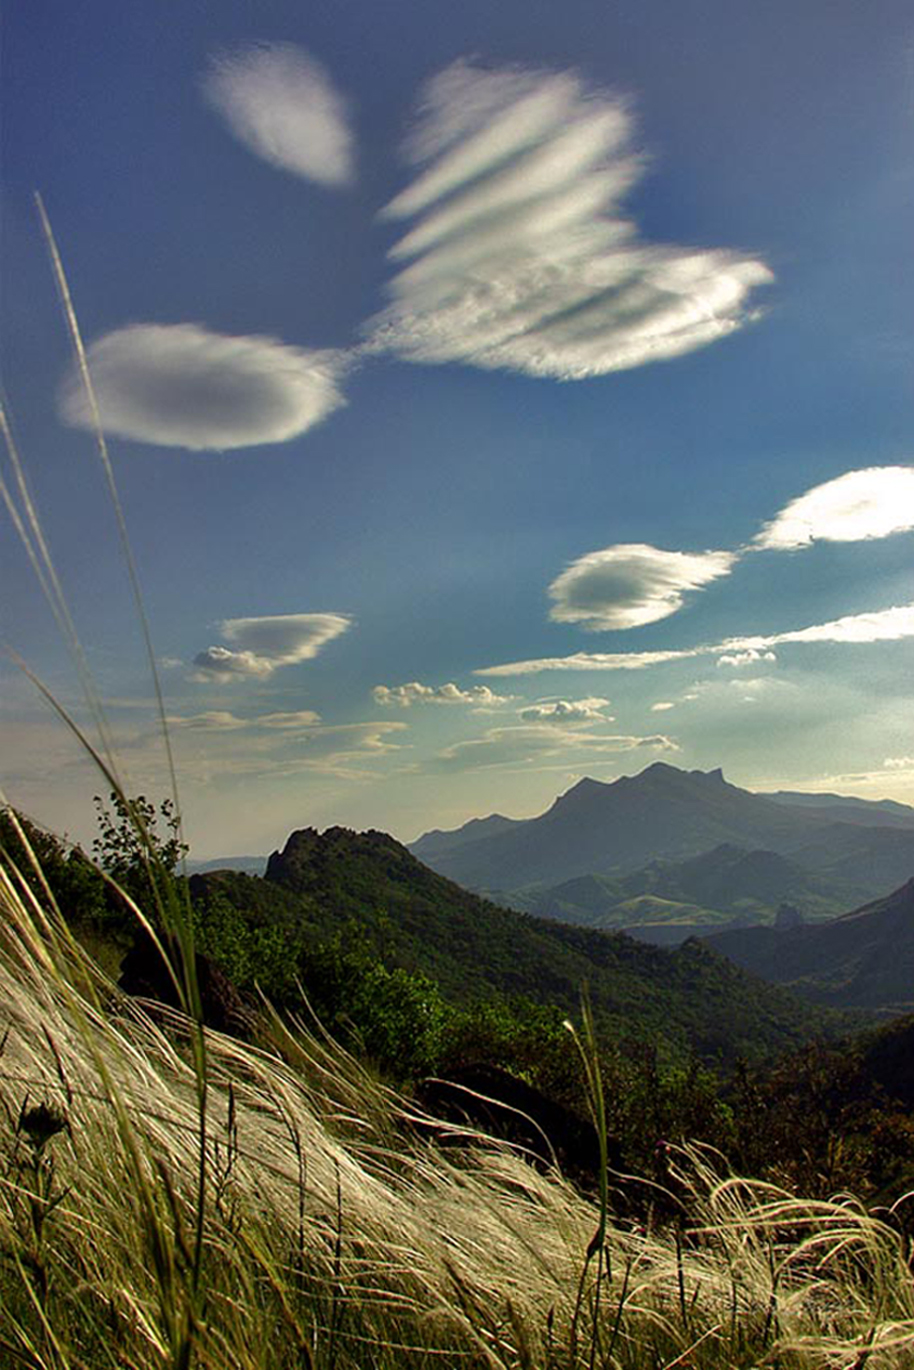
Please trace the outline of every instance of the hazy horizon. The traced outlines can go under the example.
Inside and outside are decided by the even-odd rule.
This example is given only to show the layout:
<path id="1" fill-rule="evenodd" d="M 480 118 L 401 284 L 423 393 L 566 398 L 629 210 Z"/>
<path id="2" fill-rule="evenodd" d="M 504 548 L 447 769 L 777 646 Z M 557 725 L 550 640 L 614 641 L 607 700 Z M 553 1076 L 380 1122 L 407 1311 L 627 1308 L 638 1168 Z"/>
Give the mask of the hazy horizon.
<path id="1" fill-rule="evenodd" d="M 81 12 L 52 0 L 40 18 L 12 10 L 3 41 L 2 387 L 44 526 L 115 736 L 128 790 L 161 799 L 169 785 L 141 639 L 32 197 L 42 193 L 69 276 L 150 617 L 193 856 L 267 853 L 300 826 L 381 827 L 403 840 L 491 813 L 532 817 L 585 774 L 607 782 L 661 759 L 683 769 L 715 770 L 744 789 L 825 791 L 914 804 L 914 581 L 910 572 L 914 515 L 912 24 L 901 3 L 732 6 L 720 0 L 610 9 L 595 0 L 445 7 L 400 0 L 383 10 L 350 0 L 303 13 L 288 0 L 180 8 L 167 22 L 142 0 L 98 0 Z M 103 781 L 14 664 L 0 656 L 0 786 L 14 805 L 85 843 Z M 10 519 L 2 515 L 0 636 L 87 725 L 77 680 Z"/>

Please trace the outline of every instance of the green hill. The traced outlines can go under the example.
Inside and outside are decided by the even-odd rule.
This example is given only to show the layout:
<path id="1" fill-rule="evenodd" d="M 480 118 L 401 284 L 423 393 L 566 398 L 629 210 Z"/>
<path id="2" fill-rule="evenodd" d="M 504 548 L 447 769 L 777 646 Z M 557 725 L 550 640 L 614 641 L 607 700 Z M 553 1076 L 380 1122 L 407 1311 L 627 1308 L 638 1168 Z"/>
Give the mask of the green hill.
<path id="1" fill-rule="evenodd" d="M 599 1029 L 608 1039 L 657 1039 L 671 1054 L 697 1053 L 706 1060 L 729 1064 L 740 1056 L 756 1060 L 827 1031 L 834 1019 L 753 978 L 694 940 L 673 952 L 641 944 L 626 936 L 556 923 L 500 907 L 469 893 L 421 864 L 408 850 L 386 834 L 333 828 L 320 835 L 313 828 L 292 833 L 283 851 L 272 854 L 263 880 L 226 871 L 192 877 L 191 890 L 202 915 L 230 907 L 262 927 L 272 921 L 286 930 L 286 957 L 290 970 L 297 958 L 306 971 L 309 953 L 333 937 L 367 940 L 374 954 L 386 966 L 432 977 L 448 1001 L 458 1003 L 514 996 L 576 1012 L 583 982 L 588 984 Z"/>

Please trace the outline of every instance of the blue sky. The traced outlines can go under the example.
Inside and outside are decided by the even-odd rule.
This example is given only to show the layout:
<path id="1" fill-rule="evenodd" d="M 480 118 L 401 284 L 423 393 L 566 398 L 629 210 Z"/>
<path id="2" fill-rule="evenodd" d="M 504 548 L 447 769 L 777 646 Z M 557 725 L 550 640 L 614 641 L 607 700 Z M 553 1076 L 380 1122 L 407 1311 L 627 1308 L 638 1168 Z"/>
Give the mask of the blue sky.
<path id="1" fill-rule="evenodd" d="M 661 759 L 688 768 L 716 768 L 747 787 L 829 789 L 914 802 L 914 445 L 911 253 L 914 195 L 914 23 L 904 3 L 569 3 L 232 3 L 169 5 L 103 0 L 81 7 L 52 1 L 7 15 L 3 55 L 3 399 L 132 791 L 168 792 L 148 667 L 32 196 L 42 193 L 69 276 L 151 622 L 194 855 L 268 850 L 301 825 L 380 826 L 405 839 L 485 813 L 535 814 L 584 773 L 608 780 Z M 10 800 L 85 841 L 99 780 L 14 664 L 0 661 L 1 782 Z M 79 683 L 6 513 L 0 547 L 0 634 L 81 720 Z"/>

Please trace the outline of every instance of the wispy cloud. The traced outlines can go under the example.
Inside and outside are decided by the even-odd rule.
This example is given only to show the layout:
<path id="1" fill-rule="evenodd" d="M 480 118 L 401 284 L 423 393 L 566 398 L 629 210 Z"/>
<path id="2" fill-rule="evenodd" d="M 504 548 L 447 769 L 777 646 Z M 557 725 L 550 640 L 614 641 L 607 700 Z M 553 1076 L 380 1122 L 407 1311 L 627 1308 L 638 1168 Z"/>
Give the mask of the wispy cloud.
<path id="1" fill-rule="evenodd" d="M 227 731 L 267 729 L 278 729 L 286 731 L 310 730 L 321 723 L 321 717 L 316 711 L 302 710 L 249 717 L 240 717 L 229 711 L 208 711 L 190 715 L 177 715 L 168 717 L 167 722 L 170 727 L 198 731 Z"/>
<path id="2" fill-rule="evenodd" d="M 214 681 L 226 683 L 239 678 L 269 678 L 277 668 L 297 664 L 315 657 L 323 646 L 349 629 L 352 620 L 346 615 L 319 613 L 240 618 L 225 620 L 219 626 L 220 633 L 233 647 L 215 645 L 198 654 L 193 661 L 197 671 L 191 678 L 197 682 Z"/>
<path id="3" fill-rule="evenodd" d="M 499 706 L 511 702 L 512 696 L 498 695 L 486 686 L 473 686 L 468 689 L 462 689 L 452 682 L 435 687 L 414 681 L 392 687 L 377 685 L 372 692 L 375 702 L 383 707 L 409 708 L 416 704 L 468 705 L 486 708 Z"/>
<path id="4" fill-rule="evenodd" d="M 602 631 L 640 626 L 669 616 L 682 607 L 684 594 L 728 574 L 736 558 L 733 553 L 716 551 L 693 554 L 666 551 L 646 544 L 620 544 L 587 554 L 574 562 L 552 582 L 548 590 L 553 603 L 549 616 L 554 621 L 576 623 L 587 631 Z"/>
<path id="5" fill-rule="evenodd" d="M 542 721 L 573 726 L 612 722 L 613 718 L 602 711 L 611 704 L 609 699 L 597 697 L 590 697 L 571 701 L 562 699 L 541 701 L 521 710 L 518 717 L 528 722 Z"/>
<path id="6" fill-rule="evenodd" d="M 235 137 L 256 155 L 285 171 L 332 186 L 347 185 L 353 178 L 353 141 L 346 102 L 322 65 L 303 49 L 290 43 L 258 44 L 213 58 L 203 84 L 206 99 L 227 123 Z"/>
<path id="7" fill-rule="evenodd" d="M 286 441 L 317 425 L 344 402 L 338 383 L 347 365 L 343 353 L 297 349 L 267 337 L 219 335 L 193 323 L 171 325 L 133 324 L 104 335 L 88 349 L 88 361 L 104 428 L 110 434 L 159 446 L 170 446 L 196 450 L 221 450 Z M 60 389 L 60 415 L 72 426 L 91 429 L 94 421 L 79 375 L 72 369 Z"/>
<path id="8" fill-rule="evenodd" d="M 816 541 L 857 541 L 883 538 L 897 532 L 914 528 L 914 467 L 891 466 L 867 468 L 849 472 L 813 488 L 789 503 L 754 538 L 754 547 L 777 550 L 802 548 Z"/>
<path id="9" fill-rule="evenodd" d="M 370 778 L 374 771 L 364 769 L 403 749 L 398 739 L 409 730 L 404 722 L 387 720 L 326 725 L 315 712 L 301 711 L 242 716 L 226 711 L 211 711 L 170 717 L 168 721 L 179 766 L 197 784 L 206 784 L 219 777 L 267 777 L 272 780 L 306 771 L 359 780 Z M 159 732 L 147 728 L 119 739 L 119 746 L 129 751 L 132 772 L 159 776 L 159 784 L 164 780 Z"/>
<path id="10" fill-rule="evenodd" d="M 477 669 L 476 675 L 491 677 L 527 675 L 553 670 L 562 671 L 636 670 L 670 662 L 705 656 L 745 657 L 745 662 L 764 660 L 772 648 L 782 644 L 799 643 L 865 644 L 914 638 L 914 602 L 886 609 L 846 616 L 825 623 L 765 636 L 729 638 L 719 643 L 672 650 L 618 653 L 577 653 L 569 656 L 532 659 Z M 732 659 L 729 664 L 743 664 Z"/>
<path id="11" fill-rule="evenodd" d="M 678 745 L 673 739 L 663 736 L 597 735 L 585 732 L 573 732 L 550 723 L 489 729 L 483 736 L 454 744 L 440 752 L 427 763 L 426 770 L 458 771 L 506 766 L 524 765 L 554 755 L 584 752 L 588 754 L 619 753 L 637 750 L 678 751 Z"/>
<path id="12" fill-rule="evenodd" d="M 752 289 L 773 279 L 763 262 L 727 249 L 699 249 L 645 243 L 619 209 L 625 195 L 644 173 L 644 161 L 633 148 L 633 120 L 626 103 L 617 96 L 590 91 L 576 74 L 511 69 L 489 70 L 462 60 L 432 78 L 422 93 L 417 122 L 405 148 L 417 178 L 386 207 L 387 218 L 416 220 L 390 254 L 403 267 L 390 283 L 391 305 L 368 326 L 368 346 L 418 363 L 458 362 L 568 380 L 594 376 L 688 353 L 736 330 L 752 317 L 745 306 Z"/>

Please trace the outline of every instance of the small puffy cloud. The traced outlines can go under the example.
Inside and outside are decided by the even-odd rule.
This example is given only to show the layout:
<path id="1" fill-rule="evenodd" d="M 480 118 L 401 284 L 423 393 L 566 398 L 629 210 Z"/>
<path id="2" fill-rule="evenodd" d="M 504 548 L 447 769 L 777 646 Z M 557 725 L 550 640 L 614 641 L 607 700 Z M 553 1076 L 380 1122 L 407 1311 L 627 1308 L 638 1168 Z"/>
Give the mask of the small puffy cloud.
<path id="1" fill-rule="evenodd" d="M 279 667 L 297 664 L 315 657 L 323 646 L 346 631 L 352 622 L 346 615 L 324 613 L 320 614 L 299 614 L 229 619 L 219 625 L 221 634 L 233 647 L 211 646 L 197 655 L 194 660 L 197 671 L 191 678 L 197 682 L 214 681 L 226 683 L 239 678 L 268 678 Z"/>
<path id="2" fill-rule="evenodd" d="M 902 756 L 898 757 L 889 757 L 884 760 L 883 765 L 887 770 L 896 770 L 901 771 L 914 770 L 914 757 L 908 756 Z"/>
<path id="3" fill-rule="evenodd" d="M 303 350 L 267 337 L 221 335 L 189 322 L 175 325 L 133 324 L 104 335 L 88 348 L 88 362 L 103 427 L 107 433 L 150 444 L 197 450 L 224 450 L 286 441 L 312 428 L 345 402 L 337 384 L 346 366 L 342 353 Z M 60 389 L 60 414 L 71 426 L 93 429 L 93 414 L 78 372 L 72 368 Z"/>
<path id="4" fill-rule="evenodd" d="M 535 674 L 545 671 L 592 671 L 645 669 L 656 665 L 710 655 L 744 658 L 746 662 L 766 660 L 772 648 L 782 644 L 801 643 L 860 644 L 914 639 L 914 602 L 904 605 L 847 616 L 821 624 L 765 636 L 729 638 L 720 643 L 671 650 L 622 653 L 577 653 L 570 656 L 532 659 L 477 669 L 475 675 L 495 677 Z"/>
<path id="5" fill-rule="evenodd" d="M 675 703 L 671 701 L 659 701 L 651 705 L 650 712 L 665 712 L 671 710 L 676 707 Z"/>
<path id="6" fill-rule="evenodd" d="M 393 687 L 382 685 L 373 688 L 373 697 L 376 703 L 384 707 L 394 706 L 408 708 L 415 704 L 452 704 L 471 705 L 485 708 L 498 706 L 510 702 L 511 696 L 500 696 L 485 686 L 473 686 L 465 691 L 452 682 L 436 687 L 428 686 L 416 681 Z"/>
<path id="7" fill-rule="evenodd" d="M 717 667 L 726 667 L 741 668 L 752 665 L 756 665 L 761 662 L 774 662 L 778 659 L 774 652 L 767 650 L 761 650 L 752 648 L 725 654 L 718 658 Z"/>
<path id="8" fill-rule="evenodd" d="M 346 103 L 322 65 L 301 48 L 289 43 L 261 44 L 213 58 L 203 84 L 206 99 L 225 120 L 235 137 L 256 155 L 279 168 L 330 186 L 344 185 L 353 179 L 353 142 Z"/>
<path id="9" fill-rule="evenodd" d="M 613 722 L 613 718 L 602 711 L 610 704 L 610 700 L 598 697 L 591 697 L 572 701 L 562 700 L 542 701 L 520 711 L 519 716 L 523 721 L 540 721 L 571 725 Z"/>
<path id="10" fill-rule="evenodd" d="M 914 528 L 914 467 L 893 466 L 868 468 L 850 472 L 814 488 L 789 503 L 754 539 L 754 546 L 764 549 L 794 549 L 804 547 L 818 540 L 846 542 L 883 538 L 897 532 Z"/>
<path id="11" fill-rule="evenodd" d="M 549 617 L 555 621 L 580 624 L 586 631 L 603 631 L 636 627 L 667 617 L 682 607 L 684 594 L 728 574 L 736 558 L 732 552 L 716 551 L 693 554 L 666 551 L 646 544 L 620 544 L 587 554 L 574 562 L 554 580 L 548 590 L 553 603 Z"/>
<path id="12" fill-rule="evenodd" d="M 646 243 L 622 212 L 622 201 L 644 173 L 644 160 L 635 149 L 633 119 L 625 99 L 588 89 L 577 74 L 519 69 L 492 70 L 461 60 L 435 76 L 422 91 L 417 121 L 405 149 L 416 178 L 386 207 L 387 218 L 412 222 L 390 254 L 400 269 L 389 285 L 390 306 L 369 325 L 368 348 L 424 363 L 457 362 L 567 380 L 594 376 L 688 353 L 738 329 L 754 316 L 747 306 L 751 291 L 773 279 L 763 262 L 726 249 L 698 249 Z"/>

